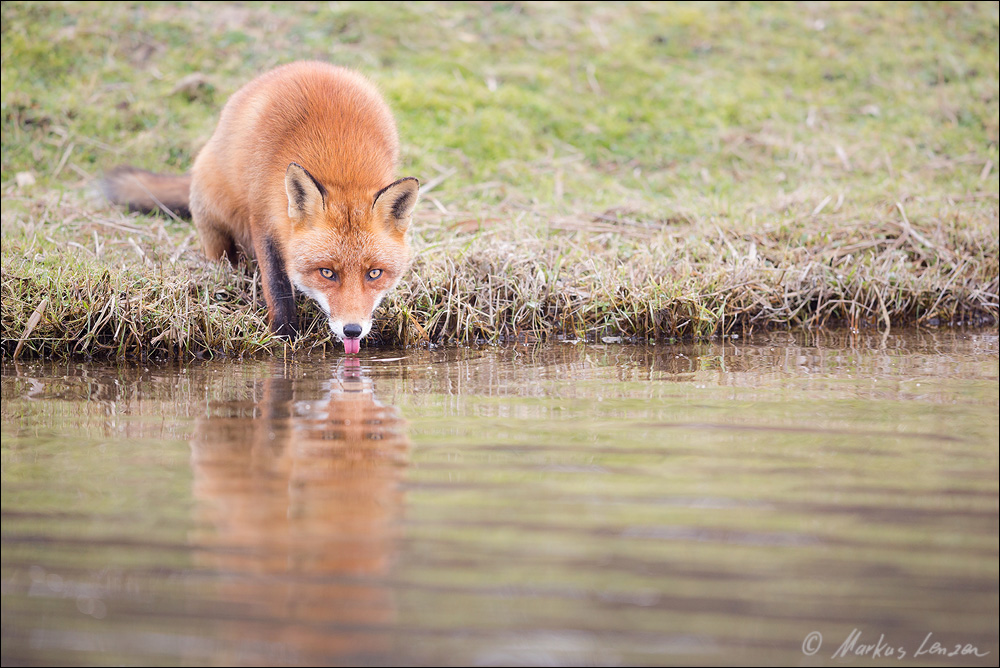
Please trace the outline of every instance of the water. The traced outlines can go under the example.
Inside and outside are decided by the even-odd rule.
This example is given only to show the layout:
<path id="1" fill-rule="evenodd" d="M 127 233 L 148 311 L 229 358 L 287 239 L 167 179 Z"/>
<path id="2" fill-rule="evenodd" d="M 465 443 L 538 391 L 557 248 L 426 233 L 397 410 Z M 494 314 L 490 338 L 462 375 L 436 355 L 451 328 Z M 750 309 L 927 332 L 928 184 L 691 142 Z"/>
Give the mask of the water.
<path id="1" fill-rule="evenodd" d="M 752 342 L 647 347 L 560 344 L 537 348 L 367 351 L 353 367 L 339 357 L 121 367 L 87 363 L 5 363 L 2 368 L 2 653 L 7 664 L 384 664 L 563 665 L 897 662 L 996 665 L 998 651 L 998 340 L 995 332 L 940 332 L 871 337 L 776 334 Z"/>

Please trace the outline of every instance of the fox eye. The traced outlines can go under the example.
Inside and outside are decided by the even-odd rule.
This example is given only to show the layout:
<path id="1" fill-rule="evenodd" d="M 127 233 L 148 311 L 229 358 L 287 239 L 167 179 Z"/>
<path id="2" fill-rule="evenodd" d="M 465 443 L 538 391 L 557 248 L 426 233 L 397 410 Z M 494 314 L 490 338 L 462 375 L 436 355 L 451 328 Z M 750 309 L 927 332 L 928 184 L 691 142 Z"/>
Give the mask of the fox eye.
<path id="1" fill-rule="evenodd" d="M 337 276 L 335 272 L 328 268 L 320 268 L 319 273 L 325 278 L 329 280 L 335 280 Z"/>
<path id="2" fill-rule="evenodd" d="M 371 269 L 368 273 L 369 280 L 375 280 L 379 278 L 382 274 L 382 269 Z"/>

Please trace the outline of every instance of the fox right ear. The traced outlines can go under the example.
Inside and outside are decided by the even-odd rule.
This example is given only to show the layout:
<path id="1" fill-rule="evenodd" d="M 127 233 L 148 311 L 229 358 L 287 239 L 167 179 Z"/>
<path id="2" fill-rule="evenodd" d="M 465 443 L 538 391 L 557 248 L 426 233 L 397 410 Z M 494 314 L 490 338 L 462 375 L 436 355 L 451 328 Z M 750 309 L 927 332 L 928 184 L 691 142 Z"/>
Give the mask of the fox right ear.
<path id="1" fill-rule="evenodd" d="M 288 199 L 288 214 L 291 219 L 297 222 L 302 222 L 310 219 L 321 212 L 325 207 L 326 190 L 307 170 L 297 163 L 291 162 L 286 170 L 285 183 L 286 192 Z"/>
<path id="2" fill-rule="evenodd" d="M 412 213 L 417 203 L 419 192 L 419 181 L 411 176 L 396 181 L 374 195 L 373 209 L 376 219 L 383 221 L 393 230 L 397 232 L 405 232 L 409 226 Z"/>

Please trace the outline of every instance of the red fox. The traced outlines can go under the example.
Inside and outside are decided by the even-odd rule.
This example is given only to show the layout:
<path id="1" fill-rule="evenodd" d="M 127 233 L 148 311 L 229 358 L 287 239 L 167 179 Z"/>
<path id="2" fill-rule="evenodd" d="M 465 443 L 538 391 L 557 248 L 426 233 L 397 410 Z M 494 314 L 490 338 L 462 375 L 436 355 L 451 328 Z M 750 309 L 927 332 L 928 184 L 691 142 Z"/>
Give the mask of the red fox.
<path id="1" fill-rule="evenodd" d="M 326 315 L 332 330 L 348 354 L 359 352 L 360 339 L 370 333 L 373 312 L 387 292 L 396 286 L 412 261 L 406 234 L 419 195 L 417 178 L 394 179 L 400 147 L 393 115 L 372 83 L 355 71 L 319 62 L 294 62 L 266 72 L 239 89 L 224 106 L 216 131 L 197 157 L 189 176 L 160 175 L 123 165 L 106 174 L 101 186 L 109 200 L 146 213 L 165 207 L 180 215 L 190 214 L 198 230 L 204 252 L 211 259 L 227 258 L 235 264 L 238 251 L 257 258 L 272 331 L 279 336 L 296 337 L 297 329 L 293 286 L 317 302 Z"/>

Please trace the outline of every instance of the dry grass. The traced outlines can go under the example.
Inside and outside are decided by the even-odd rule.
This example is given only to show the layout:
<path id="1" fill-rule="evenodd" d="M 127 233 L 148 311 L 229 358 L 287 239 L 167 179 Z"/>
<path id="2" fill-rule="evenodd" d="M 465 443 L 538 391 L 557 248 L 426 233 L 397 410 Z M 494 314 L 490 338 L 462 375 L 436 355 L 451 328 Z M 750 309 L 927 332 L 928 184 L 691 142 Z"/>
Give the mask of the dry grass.
<path id="1" fill-rule="evenodd" d="M 996 321 L 997 306 L 996 244 L 989 231 L 947 236 L 944 231 L 914 230 L 900 205 L 888 210 L 879 225 L 836 228 L 823 245 L 795 247 L 791 228 L 700 236 L 697 223 L 674 221 L 663 230 L 630 220 L 626 212 L 607 212 L 589 219 L 563 217 L 552 221 L 545 235 L 534 233 L 545 221 L 531 221 L 529 212 L 501 223 L 453 224 L 425 210 L 414 231 L 418 255 L 412 273 L 379 311 L 373 339 L 382 345 L 403 346 L 425 342 L 490 343 L 566 339 L 639 341 L 750 334 L 758 328 L 842 326 L 885 329 L 902 324 L 979 324 Z M 201 257 L 191 233 L 178 225 L 97 208 L 74 220 L 81 208 L 70 205 L 61 229 L 4 239 L 3 301 L 4 355 L 12 355 L 19 344 L 23 354 L 134 357 L 240 355 L 280 351 L 285 344 L 270 337 L 253 266 L 211 263 Z M 294 349 L 336 348 L 317 309 L 307 299 L 300 299 L 300 317 L 307 330 Z M 32 323 L 32 316 L 44 300 L 44 313 Z"/>
<path id="2" fill-rule="evenodd" d="M 418 254 L 414 269 L 379 312 L 372 344 L 398 345 L 574 339 L 640 341 L 749 334 L 758 328 L 847 326 L 855 329 L 997 323 L 998 313 L 998 24 L 996 4 L 914 4 L 748 5 L 729 11 L 712 5 L 628 4 L 611 6 L 563 2 L 550 5 L 431 3 L 403 7 L 345 3 L 285 5 L 146 5 L 5 3 L 3 9 L 2 356 L 87 355 L 127 358 L 278 353 L 286 345 L 270 337 L 252 265 L 233 268 L 205 262 L 190 224 L 122 213 L 87 195 L 96 175 L 122 161 L 167 171 L 185 170 L 210 131 L 225 96 L 261 69 L 296 57 L 320 57 L 363 68 L 379 82 L 396 111 L 404 144 L 404 170 L 425 184 L 412 235 Z M 299 317 L 308 327 L 295 349 L 333 346 L 316 308 L 302 298 Z"/>

